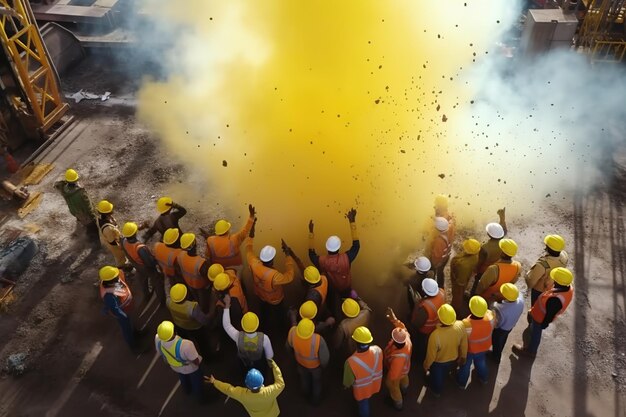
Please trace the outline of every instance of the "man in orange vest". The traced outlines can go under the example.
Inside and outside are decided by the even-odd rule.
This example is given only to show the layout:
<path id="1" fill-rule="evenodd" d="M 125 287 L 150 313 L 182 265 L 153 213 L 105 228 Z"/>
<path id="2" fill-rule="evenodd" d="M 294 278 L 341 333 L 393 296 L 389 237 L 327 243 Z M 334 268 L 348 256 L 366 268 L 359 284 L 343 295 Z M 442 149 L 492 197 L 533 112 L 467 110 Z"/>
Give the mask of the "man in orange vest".
<path id="1" fill-rule="evenodd" d="M 454 229 L 450 227 L 448 220 L 442 217 L 436 217 L 434 221 L 435 227 L 439 233 L 436 236 L 431 243 L 427 251 L 428 256 L 432 265 L 432 269 L 435 271 L 436 279 L 440 288 L 444 288 L 445 277 L 444 276 L 444 270 L 450 258 L 451 250 L 454 237 Z"/>
<path id="2" fill-rule="evenodd" d="M 203 311 L 208 311 L 210 302 L 210 297 L 211 283 L 208 278 L 209 263 L 201 256 L 197 254 L 196 236 L 192 233 L 184 233 L 180 239 L 180 245 L 181 249 L 177 256 L 176 262 L 179 270 L 186 285 L 190 290 L 194 298 L 199 304 Z"/>
<path id="3" fill-rule="evenodd" d="M 531 290 L 531 307 L 542 293 L 552 288 L 553 283 L 549 275 L 552 269 L 559 267 L 566 267 L 569 259 L 569 257 L 565 250 L 565 241 L 561 236 L 551 234 L 544 237 L 545 249 L 545 254 L 538 259 L 531 269 L 527 273 L 525 278 L 527 285 Z"/>
<path id="4" fill-rule="evenodd" d="M 422 281 L 422 289 L 426 297 L 420 299 L 415 306 L 412 313 L 411 322 L 412 328 L 417 329 L 414 333 L 416 349 L 416 360 L 421 363 L 425 358 L 429 335 L 434 331 L 439 321 L 437 314 L 438 309 L 445 303 L 445 292 L 440 288 L 435 280 L 431 278 L 427 278 Z"/>
<path id="5" fill-rule="evenodd" d="M 469 378 L 472 362 L 474 365 L 480 382 L 484 384 L 488 383 L 488 370 L 486 360 L 486 356 L 492 345 L 492 334 L 495 324 L 495 320 L 493 312 L 489 310 L 486 300 L 479 296 L 473 296 L 470 300 L 469 304 L 471 315 L 462 320 L 468 335 L 468 351 L 467 358 L 463 366 L 459 370 L 457 374 L 457 383 L 461 389 L 465 389 Z"/>
<path id="6" fill-rule="evenodd" d="M 177 271 L 177 258 L 181 250 L 179 240 L 180 234 L 178 229 L 173 228 L 166 230 L 163 236 L 163 241 L 154 244 L 152 253 L 156 260 L 162 275 L 166 279 L 170 280 L 170 284 L 174 282 L 182 282 Z"/>
<path id="7" fill-rule="evenodd" d="M 294 355 L 297 363 L 297 370 L 300 377 L 301 387 L 313 405 L 318 405 L 321 399 L 322 381 L 322 369 L 327 366 L 329 359 L 329 351 L 326 343 L 323 337 L 315 332 L 315 324 L 309 319 L 301 319 L 298 324 L 290 329 L 287 340 L 287 349 L 291 351 Z"/>
<path id="8" fill-rule="evenodd" d="M 224 272 L 218 274 L 213 282 L 213 287 L 216 293 L 216 307 L 224 308 L 226 304 L 226 298 L 228 297 L 230 308 L 230 313 L 232 321 L 236 323 L 240 323 L 243 315 L 249 311 L 246 298 L 240 280 L 237 276 L 235 271 L 231 269 L 223 270 Z M 213 264 L 221 266 L 219 264 Z"/>
<path id="9" fill-rule="evenodd" d="M 236 270 L 239 275 L 241 273 L 242 261 L 240 250 L 241 245 L 250 232 L 256 220 L 256 211 L 254 206 L 248 205 L 249 215 L 246 223 L 242 229 L 235 233 L 229 233 L 232 225 L 227 221 L 223 219 L 218 220 L 215 225 L 215 235 L 209 236 L 205 231 L 207 246 L 207 251 L 206 255 L 211 263 L 218 263 L 226 268 L 230 267 Z"/>
<path id="10" fill-rule="evenodd" d="M 354 397 L 357 402 L 360 417 L 370 417 L 370 407 L 369 400 L 372 396 L 380 391 L 382 383 L 384 355 L 380 347 L 372 344 L 373 338 L 370 331 L 367 327 L 361 326 L 354 330 L 352 338 L 357 344 L 357 350 L 346 361 L 344 365 L 343 384 L 345 388 L 352 387 Z"/>
<path id="11" fill-rule="evenodd" d="M 535 358 L 540 344 L 543 329 L 547 328 L 553 321 L 567 309 L 573 298 L 574 290 L 571 284 L 573 280 L 573 274 L 569 269 L 561 267 L 556 267 L 550 273 L 550 278 L 555 282 L 554 287 L 542 293 L 530 310 L 529 313 L 532 319 L 529 324 L 529 326 L 524 332 L 525 336 L 523 345 L 518 344 L 513 346 L 513 351 L 519 355 Z"/>
<path id="12" fill-rule="evenodd" d="M 462 310 L 466 310 L 466 303 L 464 297 L 470 281 L 475 272 L 476 267 L 478 263 L 478 255 L 480 248 L 480 243 L 474 239 L 467 239 L 462 243 L 463 251 L 457 254 L 451 259 L 450 266 L 450 274 L 452 291 L 452 299 L 451 304 L 459 316 L 464 313 Z"/>
<path id="13" fill-rule="evenodd" d="M 502 252 L 501 258 L 495 263 L 487 268 L 480 280 L 476 290 L 476 295 L 480 295 L 483 298 L 490 304 L 496 301 L 500 296 L 500 288 L 503 284 L 508 283 L 515 284 L 519 277 L 521 272 L 521 264 L 517 261 L 512 260 L 512 257 L 516 255 L 518 248 L 517 244 L 512 239 L 500 239 L 499 246 Z"/>
<path id="14" fill-rule="evenodd" d="M 483 243 L 479 252 L 479 260 L 476 269 L 476 275 L 471 292 L 472 294 L 476 293 L 476 288 L 482 275 L 488 267 L 496 262 L 500 258 L 502 253 L 499 244 L 499 240 L 503 238 L 507 233 L 507 227 L 505 219 L 505 207 L 497 211 L 499 218 L 499 223 L 492 222 L 486 225 L 486 231 L 490 239 L 487 242 Z"/>
<path id="15" fill-rule="evenodd" d="M 187 210 L 173 201 L 171 197 L 162 197 L 157 200 L 157 209 L 160 214 L 151 227 L 145 232 L 143 237 L 145 242 L 148 242 L 155 233 L 159 233 L 162 237 L 166 230 L 172 228 L 177 229 L 181 234 L 182 231 L 179 225 L 179 220 L 187 214 Z"/>
<path id="16" fill-rule="evenodd" d="M 384 351 L 386 375 L 385 382 L 394 406 L 398 410 L 402 410 L 403 406 L 403 394 L 407 391 L 409 383 L 409 374 L 411 362 L 412 346 L 410 335 L 407 330 L 405 325 L 397 318 L 391 308 L 387 308 L 386 317 L 394 327 L 391 334 L 391 339 L 386 347 Z"/>
<path id="17" fill-rule="evenodd" d="M 122 233 L 121 246 L 128 259 L 134 267 L 137 275 L 140 279 L 144 298 L 144 303 L 147 303 L 152 292 L 156 290 L 156 294 L 159 301 L 164 301 L 165 295 L 162 285 L 155 288 L 156 266 L 156 261 L 148 248 L 145 244 L 138 240 L 137 235 L 138 227 L 136 223 L 132 222 L 126 222 L 122 229 Z"/>
<path id="18" fill-rule="evenodd" d="M 130 348 L 134 350 L 136 347 L 136 343 L 133 326 L 129 316 L 132 306 L 132 294 L 130 289 L 126 282 L 124 272 L 113 266 L 104 266 L 99 270 L 100 286 L 100 295 L 104 304 L 103 313 L 109 313 L 116 318 L 121 329 L 124 339 Z"/>

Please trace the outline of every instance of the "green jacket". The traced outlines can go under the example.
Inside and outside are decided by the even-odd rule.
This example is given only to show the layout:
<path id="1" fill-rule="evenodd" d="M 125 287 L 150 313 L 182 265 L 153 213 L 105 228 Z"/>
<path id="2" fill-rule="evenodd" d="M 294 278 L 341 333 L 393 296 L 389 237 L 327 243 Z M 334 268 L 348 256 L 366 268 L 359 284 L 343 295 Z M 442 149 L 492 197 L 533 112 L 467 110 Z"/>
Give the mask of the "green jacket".
<path id="1" fill-rule="evenodd" d="M 81 223 L 85 225 L 89 224 L 95 221 L 95 217 L 90 199 L 83 187 L 76 183 L 72 184 L 65 181 L 59 181 L 54 184 L 55 189 L 59 191 L 67 203 L 70 213 Z"/>

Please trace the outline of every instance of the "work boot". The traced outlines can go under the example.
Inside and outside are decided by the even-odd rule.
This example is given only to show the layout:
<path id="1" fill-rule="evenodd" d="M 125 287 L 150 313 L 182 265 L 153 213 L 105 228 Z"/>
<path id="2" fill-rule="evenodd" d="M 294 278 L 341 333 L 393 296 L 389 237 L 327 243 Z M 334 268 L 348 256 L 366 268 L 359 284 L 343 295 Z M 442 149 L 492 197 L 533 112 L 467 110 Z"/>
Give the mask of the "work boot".
<path id="1" fill-rule="evenodd" d="M 536 353 L 533 353 L 527 350 L 521 345 L 520 344 L 516 344 L 512 346 L 512 351 L 520 356 L 524 356 L 533 359 L 537 358 L 536 357 Z"/>

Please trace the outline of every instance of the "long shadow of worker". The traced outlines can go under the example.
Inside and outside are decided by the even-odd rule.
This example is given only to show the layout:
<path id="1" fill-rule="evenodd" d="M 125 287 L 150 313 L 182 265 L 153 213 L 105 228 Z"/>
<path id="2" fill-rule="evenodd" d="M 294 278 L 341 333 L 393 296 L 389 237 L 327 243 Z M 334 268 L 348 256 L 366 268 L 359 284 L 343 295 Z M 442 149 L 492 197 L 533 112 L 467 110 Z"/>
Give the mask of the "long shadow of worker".
<path id="1" fill-rule="evenodd" d="M 489 415 L 495 417 L 524 417 L 528 397 L 533 361 L 527 358 L 519 358 L 511 354 L 509 357 L 511 361 L 511 367 L 509 379 L 505 386 L 501 389 L 497 405 L 491 413 L 484 412 Z"/>

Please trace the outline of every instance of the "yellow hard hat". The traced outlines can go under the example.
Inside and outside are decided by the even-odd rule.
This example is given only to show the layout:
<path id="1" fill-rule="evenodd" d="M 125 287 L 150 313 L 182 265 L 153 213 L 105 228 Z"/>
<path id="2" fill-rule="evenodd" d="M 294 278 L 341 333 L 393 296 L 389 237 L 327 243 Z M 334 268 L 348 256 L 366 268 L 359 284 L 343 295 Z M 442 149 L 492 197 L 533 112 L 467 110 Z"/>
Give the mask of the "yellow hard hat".
<path id="1" fill-rule="evenodd" d="M 544 243 L 545 243 L 547 247 L 556 252 L 561 252 L 565 247 L 565 241 L 561 236 L 552 234 L 551 235 L 547 235 L 544 239 Z"/>
<path id="2" fill-rule="evenodd" d="M 373 340 L 372 334 L 368 328 L 364 326 L 358 326 L 354 331 L 352 335 L 352 339 L 356 341 L 357 343 L 362 344 L 368 344 L 372 342 Z"/>
<path id="3" fill-rule="evenodd" d="M 486 301 L 483 297 L 479 296 L 472 296 L 469 301 L 469 307 L 471 312 L 474 316 L 482 318 L 486 313 L 488 309 L 488 306 Z"/>
<path id="4" fill-rule="evenodd" d="M 175 243 L 179 237 L 180 233 L 178 229 L 176 228 L 171 228 L 166 230 L 163 236 L 163 242 L 167 245 L 171 245 Z"/>
<path id="5" fill-rule="evenodd" d="M 231 282 L 229 275 L 225 273 L 220 273 L 215 277 L 214 282 L 214 288 L 218 291 L 224 291 L 230 286 Z"/>
<path id="6" fill-rule="evenodd" d="M 452 325 L 456 320 L 456 313 L 453 307 L 449 304 L 444 304 L 438 309 L 437 313 L 439 320 L 445 325 Z"/>
<path id="7" fill-rule="evenodd" d="M 320 273 L 318 269 L 314 266 L 309 266 L 305 268 L 304 273 L 304 277 L 307 282 L 313 284 L 315 284 L 319 282 L 321 278 L 320 277 Z"/>
<path id="8" fill-rule="evenodd" d="M 102 200 L 98 203 L 97 208 L 98 213 L 107 214 L 112 212 L 114 207 L 113 204 L 106 200 Z"/>
<path id="9" fill-rule="evenodd" d="M 304 319 L 304 318 L 312 320 L 312 319 L 316 317 L 318 310 L 317 305 L 312 301 L 310 300 L 305 302 L 300 306 L 299 311 L 300 317 Z"/>
<path id="10" fill-rule="evenodd" d="M 244 332 L 249 333 L 253 333 L 258 329 L 259 323 L 259 319 L 256 314 L 252 312 L 247 312 L 243 317 L 241 321 L 241 325 Z"/>
<path id="11" fill-rule="evenodd" d="M 162 214 L 166 212 L 171 209 L 171 205 L 174 201 L 169 197 L 162 197 L 157 200 L 157 210 Z"/>
<path id="12" fill-rule="evenodd" d="M 479 253 L 481 245 L 480 242 L 475 239 L 467 239 L 462 244 L 464 252 L 467 254 L 472 255 Z"/>
<path id="13" fill-rule="evenodd" d="M 216 222 L 215 227 L 215 231 L 217 235 L 222 235 L 226 233 L 230 230 L 231 226 L 231 223 L 223 219 L 221 219 Z"/>
<path id="14" fill-rule="evenodd" d="M 158 337 L 161 341 L 168 341 L 173 338 L 174 334 L 175 334 L 174 325 L 171 321 L 164 321 L 159 324 L 159 325 L 157 329 L 157 333 Z"/>
<path id="15" fill-rule="evenodd" d="M 519 295 L 519 291 L 517 287 L 513 284 L 511 283 L 506 283 L 502 285 L 501 284 L 500 291 L 501 293 L 505 299 L 509 301 L 516 301 Z"/>
<path id="16" fill-rule="evenodd" d="M 498 242 L 499 246 L 503 253 L 511 257 L 515 256 L 518 250 L 518 246 L 514 240 L 510 239 L 502 239 Z"/>
<path id="17" fill-rule="evenodd" d="M 187 249 L 191 247 L 194 243 L 196 238 L 194 233 L 184 233 L 181 237 L 180 241 L 182 250 L 183 249 Z"/>
<path id="18" fill-rule="evenodd" d="M 70 183 L 72 183 L 78 181 L 79 177 L 79 176 L 76 170 L 69 168 L 71 169 L 67 169 L 65 173 L 65 180 Z"/>
<path id="19" fill-rule="evenodd" d="M 311 338 L 315 330 L 315 326 L 312 320 L 305 318 L 303 318 L 298 324 L 296 328 L 296 335 L 302 339 L 307 339 Z"/>
<path id="20" fill-rule="evenodd" d="M 224 269 L 222 265 L 217 263 L 214 263 L 209 267 L 208 272 L 208 276 L 209 280 L 213 282 L 217 276 L 218 275 L 224 272 Z"/>
<path id="21" fill-rule="evenodd" d="M 110 281 L 118 277 L 120 273 L 119 269 L 115 267 L 111 266 L 103 266 L 99 271 L 99 277 L 101 281 Z"/>
<path id="22" fill-rule="evenodd" d="M 133 236 L 137 233 L 138 229 L 138 227 L 136 223 L 132 222 L 129 222 L 125 223 L 122 229 L 122 232 L 123 236 L 128 238 Z"/>
<path id="23" fill-rule="evenodd" d="M 359 305 L 355 300 L 351 298 L 346 298 L 342 304 L 342 310 L 345 315 L 350 318 L 353 318 L 359 315 L 360 311 L 360 307 Z"/>
<path id="24" fill-rule="evenodd" d="M 170 294 L 171 299 L 176 303 L 180 303 L 180 302 L 184 301 L 187 295 L 187 287 L 183 284 L 178 283 L 171 287 Z"/>
<path id="25" fill-rule="evenodd" d="M 442 194 L 438 194 L 435 198 L 434 202 L 435 208 L 446 209 L 448 206 L 448 197 Z"/>
<path id="26" fill-rule="evenodd" d="M 572 283 L 573 279 L 573 274 L 568 268 L 558 267 L 551 270 L 550 274 L 550 278 L 554 280 L 557 283 L 563 286 L 568 286 Z"/>

